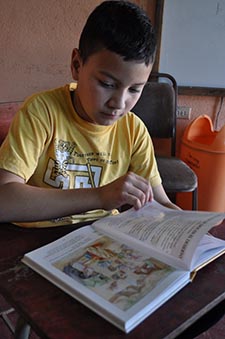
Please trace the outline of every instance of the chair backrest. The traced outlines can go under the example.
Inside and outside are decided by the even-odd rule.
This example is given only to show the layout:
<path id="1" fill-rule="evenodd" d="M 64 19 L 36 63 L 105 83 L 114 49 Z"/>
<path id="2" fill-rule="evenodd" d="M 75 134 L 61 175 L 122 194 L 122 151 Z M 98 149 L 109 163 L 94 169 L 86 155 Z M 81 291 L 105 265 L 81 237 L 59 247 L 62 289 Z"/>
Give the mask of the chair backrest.
<path id="1" fill-rule="evenodd" d="M 175 79 L 171 75 L 163 73 L 153 73 L 150 77 L 143 90 L 143 92 L 139 100 L 135 106 L 132 111 L 140 117 L 144 122 L 152 138 L 170 139 L 171 143 L 171 155 L 175 157 L 176 149 L 176 122 L 177 100 L 177 85 Z"/>

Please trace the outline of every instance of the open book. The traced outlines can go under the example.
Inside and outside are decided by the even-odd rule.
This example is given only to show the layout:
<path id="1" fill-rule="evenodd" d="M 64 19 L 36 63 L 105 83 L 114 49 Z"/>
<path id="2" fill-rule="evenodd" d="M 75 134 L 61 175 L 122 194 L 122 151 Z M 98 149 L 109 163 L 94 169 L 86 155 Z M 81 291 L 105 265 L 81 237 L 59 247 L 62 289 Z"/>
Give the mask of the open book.
<path id="1" fill-rule="evenodd" d="M 187 284 L 191 281 L 196 271 L 225 252 L 225 241 L 207 234 L 211 228 L 222 221 L 225 217 L 224 213 L 170 210 L 152 201 L 137 211 L 131 209 L 118 215 L 106 217 L 95 222 L 91 225 L 80 228 L 57 240 L 25 255 L 22 261 L 63 290 L 112 323 L 119 328 L 126 332 L 130 331 Z"/>

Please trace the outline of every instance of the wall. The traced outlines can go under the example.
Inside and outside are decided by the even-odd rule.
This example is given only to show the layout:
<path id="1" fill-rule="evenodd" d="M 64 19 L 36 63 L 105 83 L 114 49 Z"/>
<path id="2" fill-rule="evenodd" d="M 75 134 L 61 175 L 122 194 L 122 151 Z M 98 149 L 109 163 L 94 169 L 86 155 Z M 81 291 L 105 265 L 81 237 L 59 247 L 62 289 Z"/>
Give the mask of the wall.
<path id="1" fill-rule="evenodd" d="M 72 80 L 70 74 L 70 60 L 72 49 L 78 46 L 79 36 L 88 15 L 101 1 L 95 0 L 10 0 L 8 1 L 1 1 L 0 22 L 1 22 L 0 37 L 1 44 L 0 67 L 0 103 L 21 100 L 33 93 L 49 88 L 60 86 Z M 151 13 L 150 16 L 154 18 L 154 8 L 155 0 L 136 0 L 135 2 Z"/>
<path id="2" fill-rule="evenodd" d="M 72 49 L 78 46 L 80 33 L 90 12 L 103 1 L 97 0 L 12 0 L 5 1 L 1 0 L 0 23 L 0 39 L 1 43 L 0 66 L 0 144 L 4 139 L 8 130 L 10 122 L 16 111 L 20 102 L 33 93 L 47 89 L 57 87 L 69 82 L 72 80 L 70 73 L 70 61 Z M 155 4 L 155 0 L 134 0 L 133 2 L 138 4 L 148 12 L 154 23 Z"/>
<path id="3" fill-rule="evenodd" d="M 0 21 L 1 25 L 0 34 L 1 47 L 0 64 L 0 103 L 23 100 L 27 96 L 35 92 L 50 88 L 59 86 L 71 81 L 70 70 L 69 66 L 72 49 L 77 46 L 80 32 L 88 15 L 96 5 L 102 2 L 98 0 L 10 0 L 1 2 Z M 201 114 L 207 114 L 214 119 L 215 115 L 219 108 L 219 97 L 211 97 L 179 96 L 178 100 L 178 104 L 192 107 L 192 119 Z M 152 21 L 154 22 L 154 17 L 156 0 L 136 0 L 135 2 L 147 10 Z M 180 139 L 185 127 L 190 123 L 190 120 L 178 120 L 178 137 L 177 139 L 179 151 Z M 225 103 L 222 108 L 218 124 L 218 128 L 225 124 Z"/>
<path id="4" fill-rule="evenodd" d="M 71 80 L 69 67 L 71 52 L 74 47 L 77 47 L 79 34 L 87 16 L 92 9 L 101 1 L 51 0 L 10 0 L 1 2 L 0 21 L 2 26 L 0 32 L 1 49 L 0 64 L 0 71 L 1 75 L 0 80 L 0 102 L 16 100 L 22 100 L 28 95 L 41 90 L 62 85 Z"/>
<path id="5" fill-rule="evenodd" d="M 166 0 L 164 3 L 162 23 L 161 49 L 159 66 L 160 72 L 168 72 L 168 69 L 173 74 L 180 86 L 189 86 L 225 88 L 225 79 L 224 75 L 225 63 L 225 45 L 220 42 L 225 41 L 225 0 L 219 0 L 215 1 L 209 0 Z"/>
<path id="6" fill-rule="evenodd" d="M 224 25 L 225 21 L 225 0 L 214 1 L 208 0 L 157 0 L 160 4 L 159 23 L 161 27 L 161 40 L 158 64 L 160 72 L 167 72 L 172 74 L 176 79 L 179 86 L 220 87 L 224 88 L 224 59 L 225 49 L 223 44 L 221 44 L 225 35 Z M 180 95 L 178 98 L 178 105 L 192 107 L 191 120 L 178 119 L 177 124 L 177 149 L 179 154 L 180 146 L 180 140 L 187 125 L 198 116 L 204 114 L 208 115 L 212 120 L 215 130 L 220 130 L 225 123 L 225 103 L 221 104 L 222 102 L 220 97 L 212 96 L 197 96 Z M 224 95 L 225 91 L 220 91 L 220 95 Z M 202 11 L 203 4 L 206 6 Z"/>

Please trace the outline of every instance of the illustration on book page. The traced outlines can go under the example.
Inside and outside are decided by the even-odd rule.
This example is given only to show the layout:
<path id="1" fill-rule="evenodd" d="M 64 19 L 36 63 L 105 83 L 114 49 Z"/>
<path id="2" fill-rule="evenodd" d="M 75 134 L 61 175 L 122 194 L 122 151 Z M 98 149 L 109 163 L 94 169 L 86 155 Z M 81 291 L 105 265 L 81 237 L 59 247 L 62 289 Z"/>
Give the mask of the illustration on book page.
<path id="1" fill-rule="evenodd" d="M 134 305 L 148 293 L 153 290 L 156 285 L 175 270 L 171 267 L 137 251 L 123 244 L 114 241 L 106 236 L 102 236 L 97 240 L 79 249 L 75 254 L 71 254 L 51 264 L 56 268 L 68 275 L 76 281 L 89 288 L 96 293 L 119 308 L 125 311 Z"/>

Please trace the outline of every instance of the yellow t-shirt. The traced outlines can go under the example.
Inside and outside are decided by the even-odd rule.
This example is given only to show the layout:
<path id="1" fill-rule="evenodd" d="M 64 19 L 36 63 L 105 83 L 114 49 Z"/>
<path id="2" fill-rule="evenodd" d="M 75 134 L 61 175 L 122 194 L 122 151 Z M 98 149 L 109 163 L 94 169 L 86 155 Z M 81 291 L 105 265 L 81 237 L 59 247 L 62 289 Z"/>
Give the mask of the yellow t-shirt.
<path id="1" fill-rule="evenodd" d="M 27 99 L 16 115 L 9 132 L 0 150 L 0 167 L 18 175 L 24 179 L 26 183 L 34 186 L 63 189 L 74 188 L 86 188 L 102 186 L 124 175 L 128 171 L 132 171 L 148 179 L 153 187 L 159 185 L 161 181 L 156 164 L 152 142 L 148 132 L 142 121 L 134 114 L 129 112 L 111 126 L 101 126 L 90 123 L 80 118 L 74 109 L 71 98 L 71 92 L 76 86 L 73 84 L 34 95 Z M 67 217 L 64 221 L 60 219 L 59 223 L 70 223 Z M 70 222 L 80 221 L 78 216 Z M 37 227 L 46 225 L 42 223 L 36 223 Z"/>

